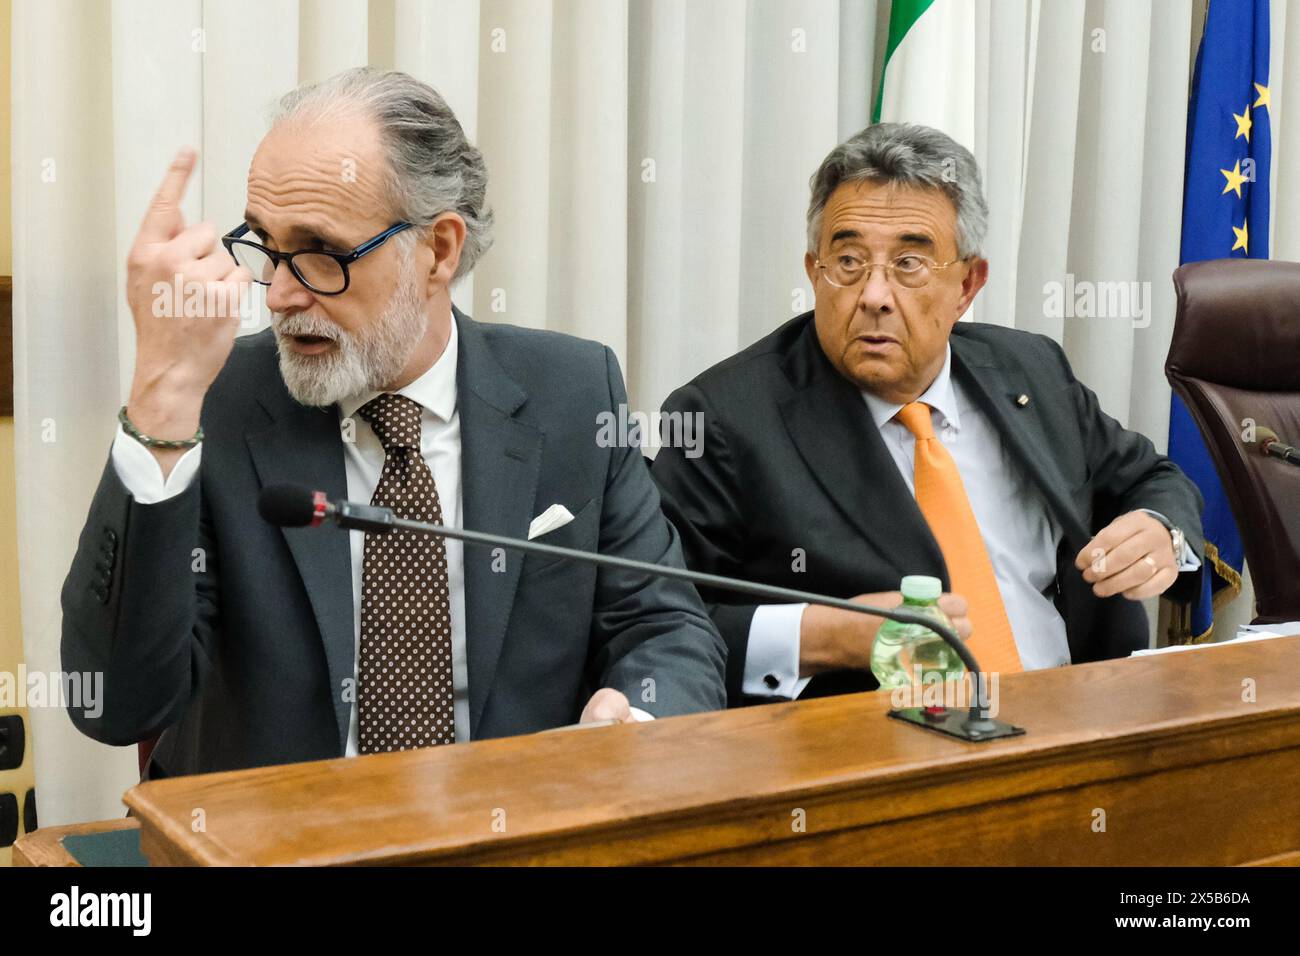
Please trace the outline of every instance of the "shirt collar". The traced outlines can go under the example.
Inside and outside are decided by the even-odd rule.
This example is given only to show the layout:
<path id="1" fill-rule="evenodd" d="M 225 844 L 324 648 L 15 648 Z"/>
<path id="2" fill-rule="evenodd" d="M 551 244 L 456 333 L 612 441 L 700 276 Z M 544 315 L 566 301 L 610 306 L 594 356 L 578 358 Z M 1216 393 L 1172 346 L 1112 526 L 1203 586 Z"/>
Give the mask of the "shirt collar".
<path id="1" fill-rule="evenodd" d="M 937 410 L 946 421 L 946 425 L 957 431 L 961 429 L 956 400 L 951 378 L 951 347 L 947 345 L 944 363 L 939 373 L 927 389 L 916 401 L 924 403 Z M 892 419 L 903 406 L 886 402 L 864 389 L 861 393 L 877 428 L 881 428 Z"/>
<path id="2" fill-rule="evenodd" d="M 410 383 L 394 393 L 413 400 L 444 422 L 449 421 L 456 410 L 456 380 L 458 345 L 457 323 L 453 315 L 449 339 L 442 354 L 431 367 Z M 366 393 L 342 399 L 339 403 L 344 418 L 353 418 L 359 409 L 382 392 L 371 391 Z"/>

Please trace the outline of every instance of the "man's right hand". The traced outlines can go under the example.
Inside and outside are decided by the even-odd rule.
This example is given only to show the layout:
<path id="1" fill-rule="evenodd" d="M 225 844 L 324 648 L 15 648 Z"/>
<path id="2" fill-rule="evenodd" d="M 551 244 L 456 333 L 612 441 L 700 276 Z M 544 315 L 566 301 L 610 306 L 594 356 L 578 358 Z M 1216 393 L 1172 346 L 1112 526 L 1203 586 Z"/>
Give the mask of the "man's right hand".
<path id="1" fill-rule="evenodd" d="M 230 260 L 210 222 L 186 227 L 180 206 L 198 156 L 186 148 L 176 155 L 145 215 L 127 258 L 127 297 L 136 329 L 136 365 L 127 409 L 130 420 L 141 432 L 157 438 L 188 439 L 197 431 L 204 394 L 228 359 L 240 320 L 240 295 L 246 293 L 252 276 Z M 150 449 L 167 475 L 184 450 Z M 186 315 L 186 300 L 197 300 L 199 288 L 203 293 L 198 315 Z M 155 286 L 169 290 L 160 295 Z"/>
<path id="2" fill-rule="evenodd" d="M 872 648 L 877 631 L 884 622 L 883 618 L 810 603 L 802 615 L 800 633 L 800 677 L 808 677 L 822 672 L 845 669 L 869 669 Z M 962 640 L 968 640 L 972 629 L 966 599 L 960 595 L 945 593 L 939 599 L 939 606 L 950 619 Z M 858 595 L 852 601 L 877 607 L 892 608 L 903 603 L 900 592 L 882 592 Z"/>

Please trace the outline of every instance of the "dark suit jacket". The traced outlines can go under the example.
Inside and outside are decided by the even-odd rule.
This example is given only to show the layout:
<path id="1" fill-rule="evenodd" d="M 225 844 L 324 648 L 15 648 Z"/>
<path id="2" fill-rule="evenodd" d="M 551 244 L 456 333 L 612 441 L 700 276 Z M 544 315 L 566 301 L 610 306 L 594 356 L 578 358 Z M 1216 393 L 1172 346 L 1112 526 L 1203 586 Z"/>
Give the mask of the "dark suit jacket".
<path id="1" fill-rule="evenodd" d="M 703 453 L 692 460 L 680 448 L 662 447 L 652 467 L 667 514 L 681 534 L 688 568 L 841 597 L 897 589 L 903 574 L 930 574 L 949 584 L 942 553 L 885 445 L 856 386 L 844 379 L 824 356 L 808 312 L 672 393 L 663 411 L 703 413 Z M 978 403 L 1032 479 L 1064 534 L 1058 555 L 1055 602 L 1064 619 L 1074 663 L 1120 656 L 1147 645 L 1148 622 L 1141 604 L 1119 597 L 1097 599 L 1072 562 L 1093 534 L 1120 514 L 1140 507 L 1158 511 L 1183 531 L 1201 558 L 1200 497 L 1194 485 L 1142 435 L 1126 430 L 1100 410 L 1095 394 L 1075 379 L 1061 349 L 1047 337 L 985 324 L 959 323 L 952 332 L 953 374 Z M 707 591 L 703 595 L 728 646 L 728 690 L 731 703 L 739 703 L 753 604 L 735 595 Z M 803 696 L 876 688 L 874 678 L 865 671 L 814 677 Z M 806 549 L 806 571 L 793 570 L 792 548 Z M 1198 584 L 1194 573 L 1180 576 L 1178 595 Z M 1023 393 L 1031 400 L 1022 408 L 1015 399 Z"/>
<path id="2" fill-rule="evenodd" d="M 152 505 L 136 504 L 107 463 L 63 591 L 62 667 L 105 674 L 104 708 L 97 720 L 71 710 L 73 723 L 96 740 L 122 746 L 162 733 L 148 776 L 176 775 L 335 757 L 343 755 L 352 704 L 341 692 L 355 665 L 349 535 L 331 528 L 280 530 L 259 519 L 256 504 L 261 486 L 290 481 L 348 497 L 338 410 L 303 407 L 291 398 L 279 373 L 274 338 L 269 330 L 239 340 L 203 403 L 205 436 L 198 479 L 181 495 Z M 589 694 L 602 685 L 621 690 L 635 705 L 659 717 L 724 707 L 725 648 L 693 587 L 552 558 L 509 553 L 503 574 L 493 570 L 490 549 L 465 545 L 465 604 L 471 734 L 476 739 L 526 733 L 576 721 Z M 576 517 L 544 542 L 681 567 L 680 541 L 664 517 L 639 448 L 597 446 L 597 416 L 627 402 L 616 359 L 605 346 L 563 335 L 474 322 L 457 311 L 460 341 L 457 373 L 464 527 L 525 538 L 532 518 L 554 502 L 563 503 Z M 206 567 L 194 571 L 195 548 L 202 548 Z"/>

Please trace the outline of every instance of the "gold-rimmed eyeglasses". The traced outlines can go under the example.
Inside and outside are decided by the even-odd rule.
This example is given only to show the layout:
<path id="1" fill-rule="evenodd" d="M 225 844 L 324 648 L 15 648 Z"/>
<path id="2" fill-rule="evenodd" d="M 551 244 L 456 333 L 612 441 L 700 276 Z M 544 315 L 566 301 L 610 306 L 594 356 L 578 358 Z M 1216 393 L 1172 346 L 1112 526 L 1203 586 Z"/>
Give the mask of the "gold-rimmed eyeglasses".
<path id="1" fill-rule="evenodd" d="M 834 254 L 829 263 L 819 259 L 815 263 L 829 284 L 838 288 L 853 288 L 868 280 L 873 270 L 878 266 L 884 267 L 886 280 L 902 288 L 917 289 L 926 286 L 936 274 L 952 265 L 970 260 L 969 256 L 938 264 L 930 257 L 917 253 L 904 253 L 885 263 L 871 263 L 860 257 L 846 252 Z"/>

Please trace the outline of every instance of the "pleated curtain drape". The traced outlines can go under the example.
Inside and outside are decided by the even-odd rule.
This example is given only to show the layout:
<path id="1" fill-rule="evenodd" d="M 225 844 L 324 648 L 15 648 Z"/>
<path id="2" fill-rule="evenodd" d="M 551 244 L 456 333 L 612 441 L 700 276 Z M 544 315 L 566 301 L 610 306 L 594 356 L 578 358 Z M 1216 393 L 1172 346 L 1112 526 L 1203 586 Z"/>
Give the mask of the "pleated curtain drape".
<path id="1" fill-rule="evenodd" d="M 672 389 L 812 305 L 803 265 L 808 178 L 830 148 L 868 122 L 888 28 L 889 0 L 42 0 L 13 8 L 13 171 L 16 446 L 23 630 L 29 670 L 59 669 L 60 590 L 132 376 L 133 326 L 123 295 L 124 258 L 150 196 L 177 146 L 199 146 L 202 163 L 186 199 L 185 214 L 228 230 L 241 220 L 247 167 L 274 99 L 296 85 L 361 63 L 406 70 L 440 89 L 486 157 L 497 224 L 495 245 L 455 296 L 476 318 L 562 331 L 607 342 L 623 362 L 633 409 L 652 412 Z M 971 0 L 969 43 L 952 66 L 971 76 L 970 115 L 961 120 L 987 178 L 991 280 L 977 305 L 978 320 L 1043 332 L 1063 343 L 1080 378 L 1096 389 L 1107 412 L 1166 447 L 1169 395 L 1162 368 L 1174 316 L 1170 273 L 1178 261 L 1187 83 L 1204 4 L 1183 0 Z M 42 825 L 119 815 L 121 792 L 137 780 L 134 750 L 106 748 L 81 736 L 56 707 L 31 710 Z M 1273 3 L 1274 256 L 1298 257 L 1294 179 L 1300 170 L 1300 123 L 1291 124 L 1284 52 L 1300 46 L 1300 19 Z M 1067 277 L 1150 283 L 1150 321 L 1052 318 L 1043 288 Z"/>

